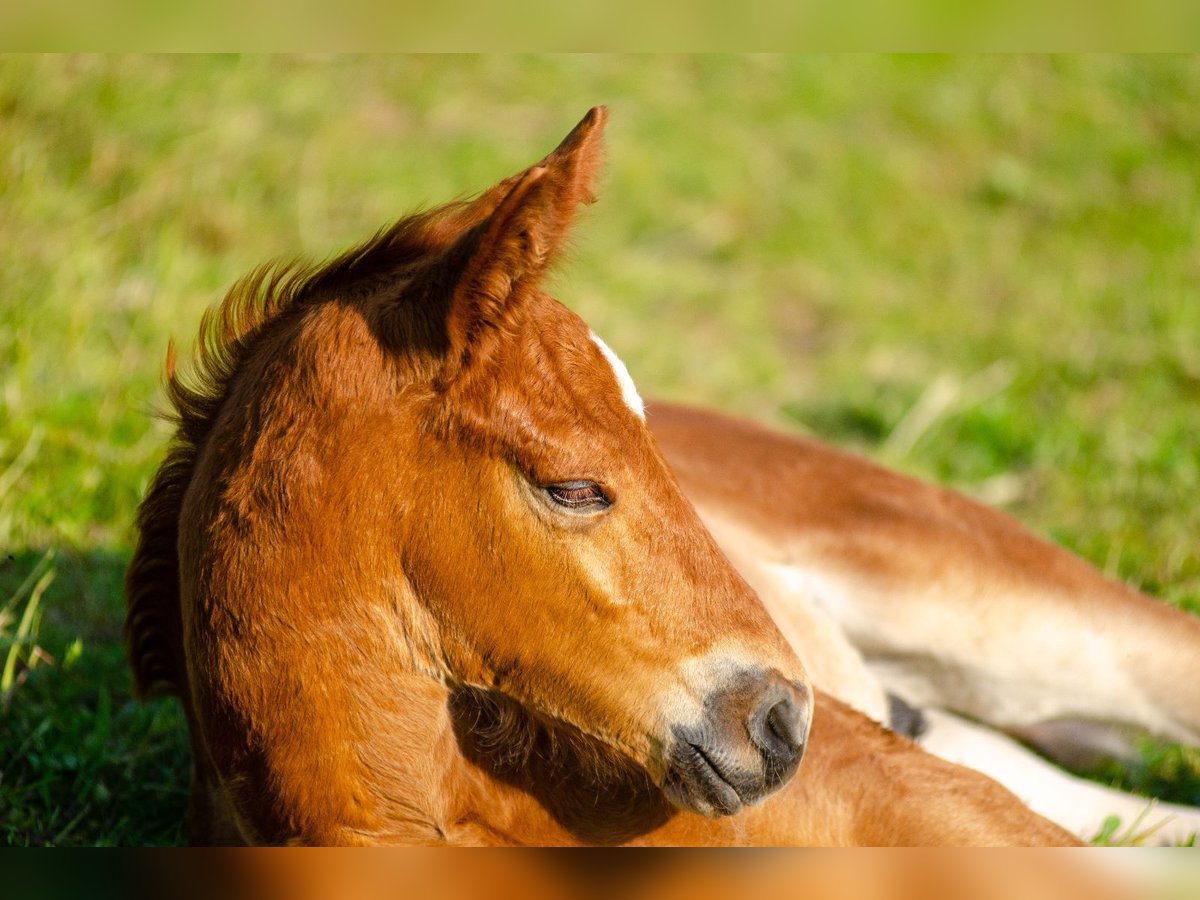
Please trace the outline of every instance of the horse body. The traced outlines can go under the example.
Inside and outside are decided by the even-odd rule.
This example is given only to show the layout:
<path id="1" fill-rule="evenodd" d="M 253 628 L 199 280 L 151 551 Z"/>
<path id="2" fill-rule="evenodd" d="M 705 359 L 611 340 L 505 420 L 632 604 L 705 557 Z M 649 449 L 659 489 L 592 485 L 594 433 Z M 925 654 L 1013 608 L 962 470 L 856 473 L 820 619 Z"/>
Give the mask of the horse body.
<path id="1" fill-rule="evenodd" d="M 1200 829 L 1200 810 L 1157 804 L 1066 775 L 1004 735 L 1017 735 L 1063 758 L 1128 752 L 1123 736 L 1135 731 L 1200 745 L 1200 692 L 1196 676 L 1200 652 L 1200 621 L 1109 579 L 1081 560 L 1030 533 L 1019 522 L 953 492 L 926 485 L 814 440 L 784 434 L 713 412 L 653 403 L 649 417 L 657 440 L 685 491 L 722 547 L 760 596 L 805 663 L 813 682 L 879 721 L 888 721 L 888 695 L 931 712 L 918 742 L 933 753 L 987 771 L 1040 811 L 1085 837 L 1098 831 L 1106 816 L 1118 813 L 1127 824 L 1146 812 L 1158 839 L 1185 840 Z"/>
<path id="2" fill-rule="evenodd" d="M 729 532 L 729 545 L 754 539 L 760 564 L 809 580 L 794 593 L 807 593 L 844 630 L 863 659 L 914 704 L 945 706 L 1004 727 L 1017 728 L 1060 717 L 1138 725 L 1170 739 L 1200 744 L 1200 687 L 1193 678 L 1200 641 L 1200 622 L 1105 577 L 1078 558 L 1028 532 L 1014 520 L 952 492 L 918 482 L 833 448 L 724 416 L 662 404 L 653 408 L 654 434 L 689 497 L 717 529 Z"/>
<path id="3" fill-rule="evenodd" d="M 725 422 L 689 433 L 688 417 L 651 409 L 649 417 L 701 512 L 686 499 L 652 435 L 628 373 L 582 321 L 537 288 L 580 204 L 590 200 L 604 113 L 595 109 L 550 157 L 479 196 L 402 222 L 319 270 L 262 270 L 237 287 L 204 328 L 197 382 L 168 381 L 180 431 L 139 512 L 139 543 L 127 577 L 127 634 L 138 687 L 181 697 L 194 749 L 189 834 L 196 843 L 685 843 L 1073 843 L 1073 839 L 984 775 L 936 758 L 882 727 L 884 690 L 853 643 L 853 624 L 766 590 L 775 621 L 746 579 L 760 580 L 762 557 L 789 570 L 805 559 L 791 549 L 826 528 L 769 516 L 770 456 L 749 442 L 756 477 L 714 486 L 706 474 L 732 447 Z M 812 689 L 804 657 L 815 662 L 816 683 L 862 709 Z"/>

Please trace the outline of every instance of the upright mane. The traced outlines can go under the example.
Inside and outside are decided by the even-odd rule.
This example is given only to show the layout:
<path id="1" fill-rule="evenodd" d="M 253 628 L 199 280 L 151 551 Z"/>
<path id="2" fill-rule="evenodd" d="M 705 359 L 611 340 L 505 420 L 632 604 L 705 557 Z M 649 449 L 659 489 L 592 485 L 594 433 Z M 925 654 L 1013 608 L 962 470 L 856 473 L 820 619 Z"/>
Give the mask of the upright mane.
<path id="1" fill-rule="evenodd" d="M 299 261 L 277 262 L 258 267 L 235 284 L 220 303 L 205 311 L 188 373 L 176 371 L 174 343 L 169 343 L 166 360 L 166 393 L 171 405 L 166 414 L 177 426 L 164 461 L 153 478 L 137 513 L 137 545 L 125 578 L 126 615 L 124 633 L 138 695 L 186 694 L 177 543 L 179 514 L 199 454 L 226 399 L 231 382 L 266 330 L 302 306 L 375 289 L 388 274 L 443 250 L 457 235 L 479 223 L 492 209 L 503 182 L 474 201 L 458 201 L 404 218 L 367 241 L 322 265 Z"/>

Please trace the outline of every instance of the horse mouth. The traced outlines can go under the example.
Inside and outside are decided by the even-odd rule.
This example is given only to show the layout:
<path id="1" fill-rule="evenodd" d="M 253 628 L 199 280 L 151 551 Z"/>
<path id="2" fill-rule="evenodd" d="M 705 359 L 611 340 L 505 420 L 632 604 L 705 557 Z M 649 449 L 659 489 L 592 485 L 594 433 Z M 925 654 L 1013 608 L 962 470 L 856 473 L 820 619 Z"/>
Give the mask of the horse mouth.
<path id="1" fill-rule="evenodd" d="M 679 742 L 673 753 L 664 788 L 668 796 L 677 806 L 711 817 L 727 816 L 739 812 L 747 802 L 732 782 L 736 777 L 725 772 L 713 755 L 698 744 L 687 742 Z"/>
<path id="2" fill-rule="evenodd" d="M 704 716 L 695 724 L 673 726 L 663 789 L 669 799 L 680 808 L 711 817 L 731 815 L 761 800 L 779 788 L 795 773 L 803 755 L 811 719 L 811 692 L 805 684 L 789 680 L 775 670 L 748 669 L 736 673 L 704 700 Z"/>

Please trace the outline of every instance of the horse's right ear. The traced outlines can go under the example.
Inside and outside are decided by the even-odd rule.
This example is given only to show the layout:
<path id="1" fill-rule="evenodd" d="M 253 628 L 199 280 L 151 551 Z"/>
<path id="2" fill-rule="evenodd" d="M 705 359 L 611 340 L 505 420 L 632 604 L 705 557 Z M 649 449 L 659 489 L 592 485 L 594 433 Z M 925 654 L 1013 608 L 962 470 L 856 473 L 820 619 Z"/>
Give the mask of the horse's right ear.
<path id="1" fill-rule="evenodd" d="M 593 108 L 553 152 L 538 164 L 492 188 L 475 203 L 495 204 L 494 210 L 447 249 L 438 265 L 440 282 L 450 284 L 445 326 L 448 349 L 444 382 L 452 381 L 461 371 L 489 355 L 492 347 L 521 313 L 524 304 L 562 248 L 579 205 L 594 201 L 592 187 L 601 162 L 601 135 L 606 118 L 605 107 Z"/>

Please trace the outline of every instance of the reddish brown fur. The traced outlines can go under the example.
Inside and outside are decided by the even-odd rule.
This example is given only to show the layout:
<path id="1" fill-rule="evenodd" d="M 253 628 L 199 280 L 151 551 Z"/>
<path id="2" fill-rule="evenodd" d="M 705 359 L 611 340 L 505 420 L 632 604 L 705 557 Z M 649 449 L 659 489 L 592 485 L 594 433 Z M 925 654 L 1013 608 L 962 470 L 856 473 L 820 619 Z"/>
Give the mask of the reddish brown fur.
<path id="1" fill-rule="evenodd" d="M 675 809 L 656 787 L 664 765 L 657 729 L 666 711 L 696 703 L 696 683 L 682 680 L 687 662 L 744 658 L 800 684 L 804 673 L 764 610 L 700 524 L 647 432 L 622 403 L 611 373 L 582 322 L 536 289 L 580 203 L 590 199 L 604 114 L 597 109 L 543 162 L 469 202 L 408 219 L 323 268 L 262 269 L 236 287 L 203 326 L 196 381 L 189 386 L 169 368 L 168 392 L 179 420 L 177 436 L 139 511 L 139 544 L 127 577 L 127 635 L 137 685 L 181 696 L 193 741 L 194 778 L 190 828 L 194 841 L 351 843 L 1070 843 L 1070 838 L 982 776 L 933 759 L 829 698 L 822 698 L 807 763 L 782 792 L 733 818 L 713 820 Z M 551 522 L 529 488 L 584 476 L 614 494 L 619 515 Z"/>
<path id="2" fill-rule="evenodd" d="M 689 498 L 704 511 L 717 511 L 770 541 L 767 551 L 780 563 L 818 564 L 825 573 L 845 575 L 862 616 L 888 625 L 889 646 L 870 635 L 867 652 L 937 656 L 949 685 L 968 682 L 955 665 L 992 673 L 1010 695 L 1028 688 L 1031 699 L 1002 709 L 973 695 L 943 696 L 936 701 L 1006 728 L 1025 729 L 1038 724 L 1035 690 L 1053 690 L 1056 715 L 1144 728 L 1169 738 L 1194 743 L 1200 739 L 1200 683 L 1195 676 L 1200 643 L 1200 621 L 1107 577 L 1082 560 L 1034 534 L 1017 521 L 954 492 L 917 481 L 811 439 L 779 432 L 713 412 L 655 403 L 648 413 L 653 432 Z M 1012 667 L 1045 643 L 1047 634 L 1063 637 L 1062 655 L 1083 660 L 1078 669 L 1049 661 L 1017 678 Z M 901 634 L 903 623 L 955 622 L 954 635 L 917 628 Z M 1120 673 L 1130 692 L 1104 687 L 1107 670 Z"/>

